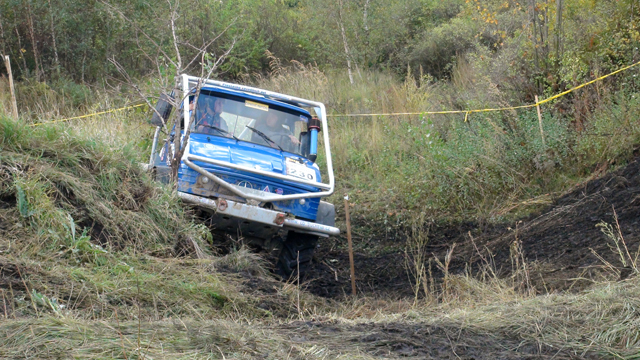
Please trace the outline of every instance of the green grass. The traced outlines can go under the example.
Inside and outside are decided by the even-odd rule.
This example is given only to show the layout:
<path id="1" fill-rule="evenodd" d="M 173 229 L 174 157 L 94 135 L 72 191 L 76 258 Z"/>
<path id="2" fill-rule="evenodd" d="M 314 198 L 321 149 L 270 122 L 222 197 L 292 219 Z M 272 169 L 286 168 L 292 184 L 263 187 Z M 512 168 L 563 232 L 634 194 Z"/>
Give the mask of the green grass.
<path id="1" fill-rule="evenodd" d="M 78 250 L 76 246 L 82 238 L 83 231 L 88 231 L 95 240 L 99 239 L 106 248 L 129 248 L 135 250 L 165 252 L 170 251 L 178 239 L 202 239 L 203 227 L 193 224 L 170 190 L 152 182 L 148 175 L 138 165 L 136 148 L 125 146 L 116 150 L 101 141 L 91 138 L 84 138 L 77 132 L 63 125 L 31 128 L 5 118 L 0 121 L 0 148 L 2 149 L 0 175 L 4 181 L 0 185 L 0 196 L 17 199 L 20 204 L 20 218 L 23 225 L 33 228 L 37 241 L 28 244 L 36 253 L 40 248 L 55 249 L 62 247 Z"/>

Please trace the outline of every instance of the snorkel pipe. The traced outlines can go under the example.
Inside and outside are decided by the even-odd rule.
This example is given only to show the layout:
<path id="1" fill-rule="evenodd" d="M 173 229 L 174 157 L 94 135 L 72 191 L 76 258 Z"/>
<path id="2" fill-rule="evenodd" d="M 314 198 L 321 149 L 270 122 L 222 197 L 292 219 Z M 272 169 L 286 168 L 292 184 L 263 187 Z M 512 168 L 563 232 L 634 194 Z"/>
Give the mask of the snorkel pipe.
<path id="1" fill-rule="evenodd" d="M 318 134 L 321 129 L 321 124 L 320 120 L 316 117 L 312 117 L 312 118 L 309 122 L 308 128 L 310 132 L 310 142 L 309 159 L 314 162 L 317 157 L 318 139 Z"/>

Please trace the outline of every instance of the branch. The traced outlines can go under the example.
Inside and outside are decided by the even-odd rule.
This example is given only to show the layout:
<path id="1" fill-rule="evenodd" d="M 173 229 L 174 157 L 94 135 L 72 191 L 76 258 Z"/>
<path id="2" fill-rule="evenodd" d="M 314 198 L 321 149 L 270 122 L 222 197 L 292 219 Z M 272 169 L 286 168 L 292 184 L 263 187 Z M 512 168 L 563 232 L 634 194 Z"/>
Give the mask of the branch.
<path id="1" fill-rule="evenodd" d="M 170 62 L 178 69 L 180 68 L 162 48 L 159 44 L 148 35 L 145 31 L 140 28 L 120 10 L 114 6 L 108 3 L 104 0 L 100 0 L 103 4 L 113 11 L 117 13 L 132 26 L 138 31 L 142 33 Z"/>
<path id="2" fill-rule="evenodd" d="M 198 57 L 204 54 L 209 46 L 211 45 L 225 33 L 226 33 L 231 26 L 236 23 L 237 17 L 233 19 L 233 20 L 226 28 L 211 40 L 200 48 L 196 48 L 196 47 L 190 44 L 186 43 L 186 45 L 190 46 L 197 50 L 198 50 L 198 52 L 193 58 L 185 67 L 185 69 L 188 69 Z M 232 49 L 236 41 L 235 42 L 235 38 L 233 42 Z"/>
<path id="3" fill-rule="evenodd" d="M 149 101 L 147 97 L 133 81 L 130 77 L 126 70 L 121 64 L 117 62 L 114 57 L 108 59 L 116 68 L 119 73 L 125 78 L 126 82 L 134 88 L 138 94 L 145 102 L 156 114 L 161 120 L 164 128 L 165 132 L 168 132 L 167 126 L 165 121 L 163 117 L 157 110 Z"/>
<path id="4" fill-rule="evenodd" d="M 194 109 L 197 105 L 197 101 L 203 84 L 202 79 L 207 79 L 211 77 L 212 73 L 216 70 L 218 66 L 230 53 L 233 49 L 238 39 L 234 38 L 231 45 L 215 62 L 206 75 L 200 78 L 196 87 L 196 91 L 194 103 Z M 191 129 L 191 127 L 187 128 L 189 129 L 185 129 L 185 135 L 182 143 L 180 149 L 180 160 L 182 157 L 182 155 L 187 145 Z"/>
<path id="5" fill-rule="evenodd" d="M 152 63 L 156 62 L 155 63 L 157 64 L 158 62 L 156 61 L 145 51 L 140 43 L 140 38 L 139 40 L 138 32 L 136 32 L 135 37 L 136 43 L 138 47 L 138 48 L 148 60 Z"/>
<path id="6" fill-rule="evenodd" d="M 177 58 L 177 64 L 176 69 L 177 67 L 178 72 L 182 72 L 182 61 L 180 52 L 178 46 L 178 42 L 176 32 L 175 24 L 175 20 L 177 16 L 177 8 L 180 1 L 176 0 L 176 5 L 177 6 L 173 7 L 170 0 L 167 0 L 167 2 L 171 11 L 170 22 L 173 43 Z"/>

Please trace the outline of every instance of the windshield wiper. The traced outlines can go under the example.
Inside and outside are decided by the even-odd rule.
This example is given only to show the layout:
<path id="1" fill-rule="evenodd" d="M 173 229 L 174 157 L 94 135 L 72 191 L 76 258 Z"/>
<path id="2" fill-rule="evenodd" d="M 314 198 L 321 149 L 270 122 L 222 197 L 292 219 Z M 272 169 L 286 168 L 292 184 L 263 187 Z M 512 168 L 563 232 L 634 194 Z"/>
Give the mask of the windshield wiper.
<path id="1" fill-rule="evenodd" d="M 213 126 L 205 124 L 201 124 L 196 126 L 203 126 L 211 128 L 218 131 L 219 132 L 224 135 L 229 135 L 235 139 L 236 140 L 238 141 L 241 140 L 228 131 L 225 131 L 225 130 L 218 127 Z"/>
<path id="2" fill-rule="evenodd" d="M 247 125 L 246 127 L 248 128 L 260 136 L 265 140 L 275 145 L 282 151 L 284 151 L 284 149 L 274 141 L 271 139 L 266 135 L 260 131 L 254 128 Z"/>

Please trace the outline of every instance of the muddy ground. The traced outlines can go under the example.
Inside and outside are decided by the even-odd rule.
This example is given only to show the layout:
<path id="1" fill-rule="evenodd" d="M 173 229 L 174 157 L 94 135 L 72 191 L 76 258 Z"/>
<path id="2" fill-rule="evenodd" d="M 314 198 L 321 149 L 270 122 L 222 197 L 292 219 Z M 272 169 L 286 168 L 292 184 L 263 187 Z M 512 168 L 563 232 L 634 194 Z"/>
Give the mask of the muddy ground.
<path id="1" fill-rule="evenodd" d="M 588 286 L 603 273 L 603 263 L 594 252 L 616 267 L 622 279 L 630 273 L 623 265 L 612 242 L 606 238 L 597 224 L 603 221 L 615 225 L 614 210 L 622 233 L 632 258 L 638 250 L 640 239 L 640 160 L 635 160 L 623 168 L 578 186 L 574 190 L 555 200 L 553 204 L 530 218 L 510 223 L 483 225 L 472 223 L 440 225 L 432 225 L 429 229 L 429 242 L 425 253 L 443 260 L 447 251 L 455 243 L 450 273 L 463 273 L 466 269 L 479 270 L 487 261 L 493 263 L 499 274 L 506 276 L 512 273 L 512 245 L 517 238 L 522 244 L 522 255 L 526 260 L 531 276 L 532 285 L 540 292 L 571 289 L 579 290 Z M 357 250 L 354 255 L 358 291 L 363 294 L 402 297 L 412 296 L 411 280 L 408 274 L 406 256 L 401 250 L 404 241 L 403 234 L 394 239 L 387 239 L 385 244 L 377 243 L 375 239 L 354 235 Z M 309 275 L 308 290 L 315 294 L 326 297 L 341 297 L 351 292 L 349 273 L 349 261 L 345 237 L 322 241 L 314 259 L 314 265 Z M 395 245 L 396 250 L 384 253 L 368 251 L 371 246 L 382 248 Z M 443 275 L 434 267 L 434 278 Z"/>

